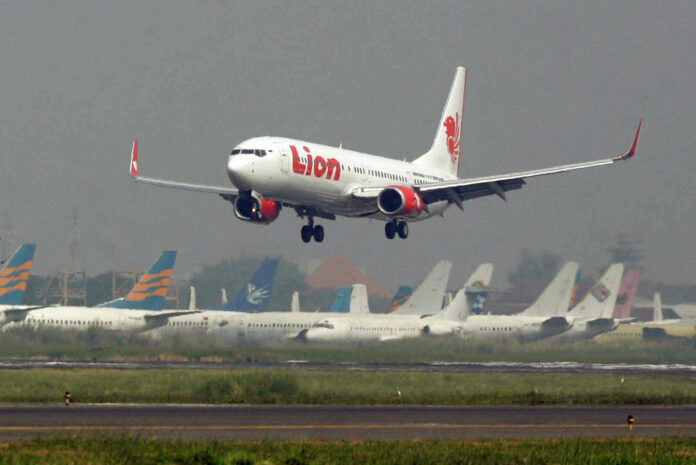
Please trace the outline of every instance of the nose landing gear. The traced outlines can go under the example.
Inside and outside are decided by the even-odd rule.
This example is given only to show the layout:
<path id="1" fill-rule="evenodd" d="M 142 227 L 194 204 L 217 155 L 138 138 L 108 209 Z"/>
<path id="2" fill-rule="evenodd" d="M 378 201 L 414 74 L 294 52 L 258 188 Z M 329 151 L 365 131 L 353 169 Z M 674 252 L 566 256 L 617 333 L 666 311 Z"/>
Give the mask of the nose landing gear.
<path id="1" fill-rule="evenodd" d="M 385 224 L 385 236 L 390 240 L 394 238 L 398 234 L 401 239 L 407 239 L 409 231 L 407 223 L 403 221 L 398 221 L 395 219 L 390 221 Z"/>
<path id="2" fill-rule="evenodd" d="M 301 229 L 301 238 L 304 243 L 309 243 L 313 237 L 316 242 L 320 243 L 324 240 L 324 229 L 322 225 L 314 225 L 314 219 L 310 215 L 308 224 L 303 226 Z"/>

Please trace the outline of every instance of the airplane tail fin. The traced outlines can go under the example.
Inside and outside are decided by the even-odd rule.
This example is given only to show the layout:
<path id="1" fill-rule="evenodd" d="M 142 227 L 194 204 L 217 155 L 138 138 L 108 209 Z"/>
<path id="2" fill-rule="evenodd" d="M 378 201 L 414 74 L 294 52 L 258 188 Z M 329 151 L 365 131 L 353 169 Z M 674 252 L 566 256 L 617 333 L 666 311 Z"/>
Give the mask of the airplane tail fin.
<path id="1" fill-rule="evenodd" d="M 430 317 L 435 320 L 464 321 L 468 317 L 480 296 L 484 295 L 483 300 L 485 303 L 486 292 L 490 287 L 493 271 L 493 264 L 489 263 L 480 264 L 475 271 L 467 280 L 462 288 L 457 293 L 448 306 L 441 311 Z"/>
<path id="2" fill-rule="evenodd" d="M 340 286 L 328 311 L 334 313 L 345 313 L 349 312 L 351 299 L 352 288 L 348 286 Z"/>
<path id="3" fill-rule="evenodd" d="M 565 316 L 571 298 L 579 268 L 579 264 L 575 262 L 567 262 L 556 276 L 532 305 L 521 313 L 521 315 L 528 316 L 542 316 L 546 317 L 557 316 Z"/>
<path id="4" fill-rule="evenodd" d="M 196 289 L 194 286 L 190 286 L 190 292 L 189 311 L 193 311 L 197 309 Z"/>
<path id="5" fill-rule="evenodd" d="M 407 301 L 411 296 L 413 291 L 412 287 L 401 285 L 398 289 L 392 300 L 388 309 L 387 313 L 391 313 L 393 312 Z"/>
<path id="6" fill-rule="evenodd" d="M 265 259 L 257 270 L 252 276 L 250 280 L 238 294 L 235 298 L 226 304 L 214 308 L 213 310 L 226 310 L 244 312 L 263 312 L 267 311 L 280 259 Z"/>
<path id="7" fill-rule="evenodd" d="M 664 317 L 663 317 L 661 297 L 661 294 L 656 292 L 655 294 L 654 292 L 654 308 L 653 321 L 658 322 L 663 321 Z"/>
<path id="8" fill-rule="evenodd" d="M 439 169 L 453 175 L 458 175 L 460 159 L 461 125 L 464 108 L 465 94 L 466 70 L 462 67 L 458 67 L 455 74 L 447 101 L 445 105 L 435 137 L 430 150 L 415 160 L 413 164 Z"/>
<path id="9" fill-rule="evenodd" d="M 177 252 L 173 250 L 165 250 L 158 259 L 151 267 L 147 273 L 143 275 L 127 296 L 118 299 L 98 305 L 98 307 L 105 308 L 113 308 L 147 310 L 153 310 L 158 311 L 163 309 L 166 297 L 171 280 L 176 259 Z"/>
<path id="10" fill-rule="evenodd" d="M 299 292 L 295 291 L 292 295 L 291 306 L 291 312 L 301 312 L 299 297 Z"/>
<path id="11" fill-rule="evenodd" d="M 349 313 L 358 314 L 370 314 L 369 306 L 367 290 L 366 286 L 363 284 L 353 284 L 350 296 L 350 302 Z"/>
<path id="12" fill-rule="evenodd" d="M 623 273 L 624 267 L 623 263 L 616 263 L 609 266 L 605 273 L 575 308 L 567 314 L 573 317 L 586 318 L 596 318 L 611 319 Z"/>
<path id="13" fill-rule="evenodd" d="M 221 305 L 224 305 L 228 303 L 228 300 L 226 291 L 225 287 L 220 289 L 221 293 Z"/>
<path id="14" fill-rule="evenodd" d="M 0 305 L 19 305 L 23 304 L 25 294 L 29 278 L 33 264 L 33 259 L 35 252 L 36 244 L 28 243 L 20 246 L 11 258 L 7 264 L 0 272 Z"/>
<path id="15" fill-rule="evenodd" d="M 640 272 L 636 270 L 629 270 L 622 280 L 618 295 L 616 305 L 612 317 L 615 319 L 625 319 L 630 318 L 640 278 Z"/>
<path id="16" fill-rule="evenodd" d="M 576 304 L 577 295 L 582 277 L 582 272 L 579 268 L 576 275 L 574 284 L 572 288 L 570 300 L 568 306 L 566 310 L 570 311 Z"/>
<path id="17" fill-rule="evenodd" d="M 442 303 L 452 266 L 452 262 L 444 260 L 442 260 L 432 269 L 423 281 L 413 292 L 410 298 L 402 305 L 391 313 L 395 315 L 414 315 L 433 314 L 439 312 L 442 308 Z"/>

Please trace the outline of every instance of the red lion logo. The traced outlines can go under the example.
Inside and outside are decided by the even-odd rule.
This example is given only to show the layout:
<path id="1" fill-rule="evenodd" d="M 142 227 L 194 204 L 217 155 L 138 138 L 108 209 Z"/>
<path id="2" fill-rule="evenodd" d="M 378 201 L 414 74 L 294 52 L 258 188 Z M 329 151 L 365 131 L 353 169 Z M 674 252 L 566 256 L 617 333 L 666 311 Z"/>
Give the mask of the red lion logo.
<path id="1" fill-rule="evenodd" d="M 460 151 L 460 126 L 458 113 L 455 113 L 456 120 L 451 116 L 447 117 L 443 125 L 446 129 L 447 143 L 447 148 L 453 164 L 457 162 Z"/>

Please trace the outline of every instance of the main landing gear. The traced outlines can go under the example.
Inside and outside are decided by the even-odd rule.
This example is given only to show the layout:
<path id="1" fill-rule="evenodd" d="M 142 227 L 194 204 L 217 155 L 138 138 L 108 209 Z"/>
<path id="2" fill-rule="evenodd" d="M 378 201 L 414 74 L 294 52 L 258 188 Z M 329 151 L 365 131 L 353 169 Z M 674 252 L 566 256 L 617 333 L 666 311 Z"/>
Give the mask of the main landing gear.
<path id="1" fill-rule="evenodd" d="M 314 225 L 314 219 L 310 215 L 308 224 L 303 226 L 301 229 L 301 238 L 304 243 L 309 243 L 313 237 L 316 242 L 320 243 L 324 240 L 324 229 L 322 225 Z"/>
<path id="2" fill-rule="evenodd" d="M 395 237 L 397 233 L 401 239 L 407 239 L 409 231 L 407 223 L 403 221 L 391 220 L 385 224 L 385 234 L 387 238 L 391 240 Z"/>

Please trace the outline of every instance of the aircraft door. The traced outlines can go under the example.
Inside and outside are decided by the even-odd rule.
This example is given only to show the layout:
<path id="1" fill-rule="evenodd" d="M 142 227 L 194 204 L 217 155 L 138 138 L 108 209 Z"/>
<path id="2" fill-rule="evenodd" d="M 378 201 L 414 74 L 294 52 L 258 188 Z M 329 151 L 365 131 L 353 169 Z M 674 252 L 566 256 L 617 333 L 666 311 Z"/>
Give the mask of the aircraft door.
<path id="1" fill-rule="evenodd" d="M 289 169 L 289 157 L 288 148 L 281 144 L 276 144 L 278 151 L 280 154 L 281 168 L 281 172 L 288 173 Z"/>

